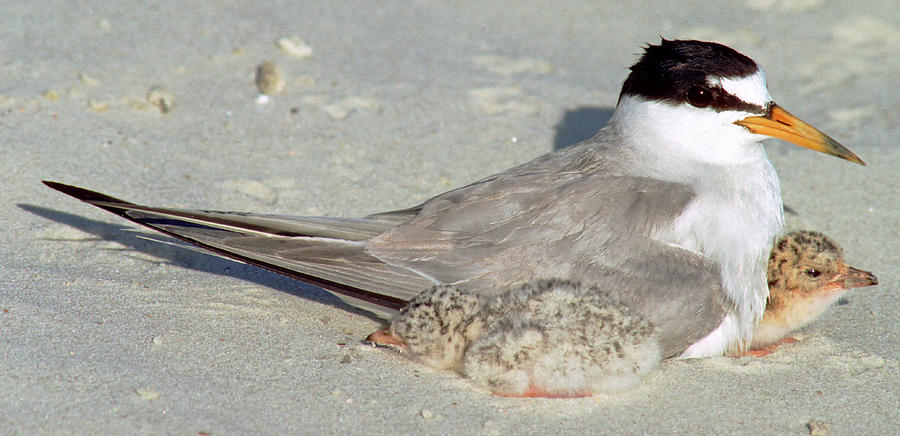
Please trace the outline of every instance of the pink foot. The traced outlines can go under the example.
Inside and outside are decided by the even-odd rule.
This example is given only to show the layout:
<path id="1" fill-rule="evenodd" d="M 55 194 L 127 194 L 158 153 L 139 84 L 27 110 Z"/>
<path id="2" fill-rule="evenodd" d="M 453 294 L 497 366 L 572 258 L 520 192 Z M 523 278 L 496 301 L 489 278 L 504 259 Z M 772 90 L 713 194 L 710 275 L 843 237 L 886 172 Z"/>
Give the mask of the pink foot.
<path id="1" fill-rule="evenodd" d="M 762 357 L 772 353 L 780 346 L 786 344 L 790 344 L 800 342 L 796 339 L 791 337 L 785 337 L 763 348 L 755 350 L 749 350 L 744 353 L 739 357 L 745 356 Z"/>
<path id="2" fill-rule="evenodd" d="M 378 330 L 367 336 L 366 340 L 375 344 L 385 346 L 391 346 L 401 348 L 405 348 L 406 344 L 404 340 L 395 335 L 389 327 Z"/>
<path id="3" fill-rule="evenodd" d="M 530 385 L 527 390 L 521 393 L 512 393 L 494 392 L 494 395 L 510 398 L 577 398 L 590 397 L 591 393 L 585 390 L 580 391 L 551 393 L 541 388 L 534 385 Z"/>

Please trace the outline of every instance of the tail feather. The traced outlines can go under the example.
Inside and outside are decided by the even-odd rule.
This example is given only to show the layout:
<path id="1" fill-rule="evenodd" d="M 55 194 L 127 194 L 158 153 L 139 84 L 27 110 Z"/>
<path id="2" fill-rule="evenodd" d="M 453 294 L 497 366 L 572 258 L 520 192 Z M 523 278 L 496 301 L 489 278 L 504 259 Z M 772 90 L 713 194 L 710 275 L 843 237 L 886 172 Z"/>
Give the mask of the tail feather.
<path id="1" fill-rule="evenodd" d="M 298 217 L 148 207 L 132 203 L 93 191 L 56 182 L 44 181 L 46 186 L 101 208 L 128 220 L 225 257 L 260 267 L 327 290 L 352 305 L 372 312 L 381 317 L 389 318 L 421 291 L 433 285 L 435 281 L 409 268 L 387 264 L 367 252 L 362 241 L 382 233 L 403 221 L 403 213 L 354 219 L 344 218 Z"/>

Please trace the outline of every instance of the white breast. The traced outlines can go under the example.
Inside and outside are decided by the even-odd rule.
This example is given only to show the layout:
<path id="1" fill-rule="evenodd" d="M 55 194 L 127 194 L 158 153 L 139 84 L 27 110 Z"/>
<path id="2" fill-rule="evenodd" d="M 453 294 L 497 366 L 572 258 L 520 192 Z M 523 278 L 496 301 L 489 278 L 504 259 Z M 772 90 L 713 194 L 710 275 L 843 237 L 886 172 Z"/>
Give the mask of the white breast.
<path id="1" fill-rule="evenodd" d="M 697 197 L 673 225 L 672 230 L 656 237 L 671 238 L 674 244 L 702 253 L 717 262 L 721 267 L 722 280 L 725 290 L 737 307 L 717 330 L 685 351 L 682 357 L 701 357 L 722 354 L 725 350 L 742 348 L 752 337 L 754 327 L 763 314 L 768 293 L 766 278 L 766 262 L 775 238 L 781 232 L 783 225 L 783 212 L 780 188 L 774 169 L 766 158 L 751 165 L 729 167 L 727 172 L 717 171 L 713 168 L 696 184 Z"/>

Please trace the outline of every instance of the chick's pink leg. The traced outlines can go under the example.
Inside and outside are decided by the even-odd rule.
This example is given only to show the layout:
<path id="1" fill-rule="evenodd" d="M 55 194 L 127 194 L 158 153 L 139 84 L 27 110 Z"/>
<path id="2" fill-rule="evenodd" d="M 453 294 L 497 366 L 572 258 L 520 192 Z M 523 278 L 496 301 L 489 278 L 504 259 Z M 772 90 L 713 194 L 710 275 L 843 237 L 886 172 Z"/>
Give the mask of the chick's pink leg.
<path id="1" fill-rule="evenodd" d="M 398 348 L 403 348 L 407 345 L 405 341 L 394 333 L 390 327 L 378 330 L 367 336 L 366 341 L 374 343 L 378 345 L 400 347 Z"/>
<path id="2" fill-rule="evenodd" d="M 800 342 L 796 339 L 791 337 L 785 337 L 763 348 L 755 350 L 748 350 L 740 356 L 745 356 L 762 357 L 772 353 L 779 347 L 782 345 Z"/>
<path id="3" fill-rule="evenodd" d="M 540 387 L 531 384 L 523 393 L 514 393 L 494 392 L 494 395 L 510 398 L 577 398 L 590 397 L 591 393 L 585 390 L 570 392 L 556 392 L 552 393 Z"/>

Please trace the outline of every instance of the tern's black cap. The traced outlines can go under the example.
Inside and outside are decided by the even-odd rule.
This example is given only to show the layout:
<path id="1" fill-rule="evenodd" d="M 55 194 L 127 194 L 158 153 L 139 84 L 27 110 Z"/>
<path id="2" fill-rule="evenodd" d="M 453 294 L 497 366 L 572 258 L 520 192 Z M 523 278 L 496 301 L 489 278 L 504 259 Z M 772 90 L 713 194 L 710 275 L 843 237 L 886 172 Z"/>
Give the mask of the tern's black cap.
<path id="1" fill-rule="evenodd" d="M 623 85 L 620 98 L 624 95 L 641 96 L 649 100 L 667 101 L 674 104 L 687 103 L 704 107 L 709 106 L 716 110 L 744 109 L 745 103 L 729 95 L 719 88 L 710 87 L 707 78 L 711 76 L 727 78 L 747 77 L 759 72 L 759 66 L 750 58 L 722 44 L 692 40 L 669 40 L 663 39 L 659 45 L 649 45 L 640 59 L 630 68 L 631 72 Z M 692 101 L 693 97 L 701 97 L 696 101 Z"/>

